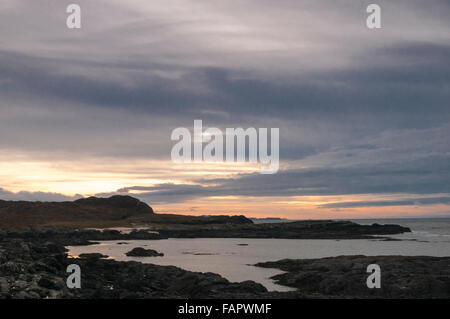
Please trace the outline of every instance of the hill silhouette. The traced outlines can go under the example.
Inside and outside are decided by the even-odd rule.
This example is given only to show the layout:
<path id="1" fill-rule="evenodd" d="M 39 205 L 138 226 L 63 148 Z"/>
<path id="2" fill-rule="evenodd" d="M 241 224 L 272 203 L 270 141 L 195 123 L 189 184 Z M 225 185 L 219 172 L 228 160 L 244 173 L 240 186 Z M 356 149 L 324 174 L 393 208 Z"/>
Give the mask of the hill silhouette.
<path id="1" fill-rule="evenodd" d="M 103 198 L 91 197 L 79 199 L 74 201 L 58 202 L 54 202 L 8 201 L 0 200 L 0 228 L 7 229 L 49 225 L 64 226 L 70 226 L 78 228 L 95 227 L 101 228 L 122 226 L 126 227 L 135 224 L 146 224 L 150 223 L 163 224 L 223 224 L 227 223 L 238 224 L 253 223 L 244 216 L 195 216 L 168 214 L 156 214 L 150 206 L 136 198 L 129 196 L 116 195 L 108 198 Z"/>
<path id="2" fill-rule="evenodd" d="M 154 214 L 153 208 L 137 199 L 130 196 L 121 196 L 118 195 L 107 198 L 102 198 L 92 197 L 80 199 L 74 201 L 56 202 L 7 201 L 0 200 L 0 228 L 18 228 L 39 225 L 48 225 L 62 223 L 97 221 L 122 221 L 134 216 L 142 216 Z"/>

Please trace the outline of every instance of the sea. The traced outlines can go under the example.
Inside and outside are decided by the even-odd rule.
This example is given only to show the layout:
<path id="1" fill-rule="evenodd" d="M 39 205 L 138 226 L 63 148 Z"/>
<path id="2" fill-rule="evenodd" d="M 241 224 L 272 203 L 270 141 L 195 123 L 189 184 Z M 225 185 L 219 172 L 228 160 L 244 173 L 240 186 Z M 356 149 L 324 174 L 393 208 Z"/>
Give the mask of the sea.
<path id="1" fill-rule="evenodd" d="M 101 253 L 119 261 L 135 261 L 160 265 L 173 265 L 189 271 L 217 273 L 232 282 L 251 280 L 263 284 L 269 291 L 288 291 L 293 289 L 275 283 L 270 277 L 284 272 L 278 269 L 262 268 L 253 265 L 259 262 L 274 261 L 287 258 L 294 259 L 304 259 L 330 257 L 344 255 L 364 255 L 368 256 L 385 255 L 426 256 L 450 256 L 450 218 L 404 218 L 400 219 L 359 219 L 354 221 L 360 224 L 396 224 L 409 227 L 413 232 L 388 236 L 400 240 L 386 241 L 381 239 L 347 240 L 267 239 L 217 238 L 172 239 L 158 240 L 136 240 L 122 241 L 103 241 L 98 244 L 86 246 L 68 246 L 70 256 L 75 257 L 83 253 Z M 164 253 L 163 257 L 129 257 L 124 254 L 136 247 L 142 247 Z"/>

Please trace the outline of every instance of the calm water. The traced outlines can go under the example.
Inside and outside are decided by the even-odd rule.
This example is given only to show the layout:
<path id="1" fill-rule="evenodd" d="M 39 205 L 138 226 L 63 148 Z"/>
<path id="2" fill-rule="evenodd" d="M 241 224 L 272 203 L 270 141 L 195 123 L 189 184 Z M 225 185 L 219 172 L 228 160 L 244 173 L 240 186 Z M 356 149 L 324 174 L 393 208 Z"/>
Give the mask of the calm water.
<path id="1" fill-rule="evenodd" d="M 274 284 L 270 277 L 283 272 L 276 269 L 257 268 L 252 265 L 258 262 L 271 261 L 287 258 L 299 259 L 304 258 L 317 258 L 344 255 L 405 255 L 450 256 L 450 219 L 400 219 L 396 220 L 356 220 L 362 224 L 398 224 L 409 227 L 414 231 L 410 234 L 390 236 L 404 240 L 400 241 L 361 240 L 309 240 L 287 239 L 249 239 L 219 238 L 175 239 L 144 241 L 138 240 L 126 241 L 127 244 L 119 245 L 117 241 L 104 241 L 97 245 L 68 247 L 71 255 L 76 256 L 83 253 L 99 252 L 117 260 L 126 261 L 131 260 L 162 265 L 173 265 L 190 271 L 218 273 L 232 282 L 251 280 L 261 283 L 270 290 L 287 291 L 291 288 Z M 164 253 L 164 257 L 128 257 L 124 254 L 135 247 L 144 247 L 153 249 Z"/>

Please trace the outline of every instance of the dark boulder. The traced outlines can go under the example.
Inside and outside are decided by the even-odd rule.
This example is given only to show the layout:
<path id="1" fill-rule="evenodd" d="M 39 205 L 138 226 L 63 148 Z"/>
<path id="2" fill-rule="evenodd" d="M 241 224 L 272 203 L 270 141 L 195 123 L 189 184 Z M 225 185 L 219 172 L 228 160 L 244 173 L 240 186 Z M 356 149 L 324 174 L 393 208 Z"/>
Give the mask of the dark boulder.
<path id="1" fill-rule="evenodd" d="M 81 254 L 77 257 L 81 258 L 86 259 L 95 259 L 108 258 L 109 256 L 101 254 L 102 253 L 83 253 L 85 254 Z"/>
<path id="2" fill-rule="evenodd" d="M 127 256 L 140 257 L 151 257 L 164 256 L 164 254 L 151 249 L 145 249 L 141 247 L 137 247 L 126 253 Z"/>

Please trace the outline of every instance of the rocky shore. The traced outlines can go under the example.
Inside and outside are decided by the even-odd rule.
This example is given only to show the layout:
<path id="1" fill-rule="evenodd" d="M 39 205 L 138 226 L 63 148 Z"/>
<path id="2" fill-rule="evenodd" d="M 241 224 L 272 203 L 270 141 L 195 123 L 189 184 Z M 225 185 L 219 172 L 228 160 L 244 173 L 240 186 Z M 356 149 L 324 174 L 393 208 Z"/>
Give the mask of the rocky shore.
<path id="1" fill-rule="evenodd" d="M 0 238 L 0 298 L 189 298 L 385 298 L 450 298 L 450 257 L 446 257 L 364 256 L 344 256 L 329 258 L 302 260 L 283 260 L 272 262 L 258 263 L 258 267 L 276 268 L 287 272 L 273 277 L 277 283 L 298 289 L 290 292 L 269 292 L 263 285 L 250 281 L 232 283 L 217 274 L 191 272 L 172 266 L 160 266 L 132 261 L 126 262 L 112 260 L 101 254 L 83 254 L 76 258 L 69 258 L 65 246 L 74 244 L 73 235 L 66 238 L 60 234 L 58 240 L 51 239 L 51 235 L 41 236 L 42 232 L 32 235 L 31 231 L 5 235 L 5 231 Z M 365 267 L 374 263 L 380 265 L 382 273 L 382 289 L 368 289 L 366 285 L 367 272 Z M 81 289 L 69 289 L 66 285 L 66 280 L 70 274 L 65 271 L 70 264 L 77 264 L 81 270 Z"/>
<path id="2" fill-rule="evenodd" d="M 126 253 L 126 256 L 139 257 L 153 257 L 164 256 L 164 254 L 151 249 L 145 249 L 141 247 L 137 247 L 133 249 Z"/>
<path id="3" fill-rule="evenodd" d="M 244 216 L 193 216 L 169 214 L 158 214 L 147 204 L 130 196 L 115 195 L 108 198 L 102 198 L 92 197 L 79 199 L 72 202 L 46 202 L 6 201 L 0 200 L 0 227 L 6 231 L 6 237 L 11 237 L 10 233 L 25 232 L 29 229 L 40 229 L 46 226 L 47 232 L 38 235 L 54 240 L 70 240 L 72 245 L 87 243 L 90 240 L 154 239 L 167 238 L 279 238 L 302 239 L 367 239 L 374 235 L 389 235 L 410 232 L 409 228 L 396 225 L 361 225 L 348 221 L 319 220 L 278 223 L 254 223 Z M 102 232 L 86 229 L 91 228 L 126 227 L 130 228 L 135 226 L 148 228 L 159 233 L 152 233 L 145 231 L 135 231 L 131 234 L 122 234 L 114 230 L 110 230 Z M 38 233 L 34 230 L 21 237 L 30 238 Z M 75 233 L 73 229 L 84 229 Z"/>
<path id="4" fill-rule="evenodd" d="M 386 235 L 399 234 L 412 231 L 409 228 L 398 225 L 382 225 L 378 224 L 366 225 L 362 225 L 349 221 L 317 220 L 311 220 L 309 221 L 302 221 L 279 223 L 255 224 L 231 224 L 209 225 L 152 225 L 153 229 L 159 232 L 160 236 L 171 238 L 273 238 L 296 239 L 368 239 L 373 238 L 373 235 Z"/>
<path id="5" fill-rule="evenodd" d="M 287 272 L 272 277 L 278 284 L 296 288 L 298 293 L 306 295 L 333 298 L 450 298 L 450 257 L 404 256 L 340 256 L 339 257 L 299 260 L 287 259 L 273 262 L 257 263 L 257 267 L 276 268 Z M 380 266 L 381 272 L 381 289 L 367 289 L 366 280 L 369 275 L 366 271 L 369 264 L 376 264 Z"/>
<path id="6" fill-rule="evenodd" d="M 152 225 L 146 229 L 137 229 L 127 232 L 117 230 L 75 229 L 68 227 L 44 227 L 14 230 L 0 230 L 0 298 L 332 298 L 353 297 L 360 298 L 449 297 L 449 258 L 415 257 L 376 257 L 352 256 L 311 260 L 284 260 L 276 262 L 258 264 L 257 266 L 281 269 L 287 273 L 274 277 L 280 284 L 296 288 L 294 292 L 269 292 L 260 284 L 250 281 L 232 283 L 217 274 L 191 272 L 172 266 L 161 266 L 130 261 L 124 262 L 112 260 L 100 254 L 85 254 L 75 258 L 69 258 L 65 246 L 86 245 L 105 240 L 158 240 L 173 237 L 183 238 L 204 237 L 268 238 L 349 239 L 374 238 L 373 235 L 386 235 L 408 232 L 408 228 L 396 225 L 364 225 L 343 221 L 303 221 L 275 224 L 257 224 L 245 223 Z M 383 270 L 383 290 L 369 290 L 365 285 L 365 267 L 371 263 L 379 263 Z M 65 281 L 69 275 L 66 271 L 69 264 L 77 264 L 81 267 L 82 289 L 68 289 Z M 131 254 L 159 256 L 158 252 L 137 251 Z"/>
<path id="7" fill-rule="evenodd" d="M 381 225 L 377 224 L 363 225 L 348 221 L 319 220 L 321 221 L 302 221 L 281 223 L 255 224 L 226 223 L 220 224 L 150 224 L 146 228 L 132 229 L 128 232 L 122 232 L 116 229 L 77 229 L 69 227 L 58 227 L 54 226 L 40 227 L 34 227 L 25 229 L 5 230 L 0 230 L 0 238 L 22 238 L 30 241 L 35 240 L 45 240 L 65 243 L 67 245 L 89 245 L 96 241 L 109 240 L 154 240 L 172 238 L 273 238 L 296 239 L 373 239 L 376 234 L 378 239 L 383 238 L 387 240 L 393 240 L 388 237 L 381 236 L 410 232 L 409 228 L 398 225 Z"/>
<path id="8" fill-rule="evenodd" d="M 217 274 L 189 272 L 173 266 L 160 266 L 135 262 L 122 262 L 106 259 L 100 254 L 89 254 L 81 255 L 79 259 L 69 258 L 63 245 L 59 243 L 38 240 L 28 241 L 22 238 L 1 238 L 0 243 L 0 299 L 11 298 L 122 298 L 239 298 L 268 297 L 267 290 L 261 285 L 250 281 L 239 283 L 231 283 Z M 69 275 L 66 271 L 68 264 L 77 264 L 81 270 L 81 289 L 69 289 L 66 285 L 66 280 Z"/>
<path id="9" fill-rule="evenodd" d="M 106 240 L 152 240 L 165 239 L 167 238 L 156 232 L 149 231 L 148 229 L 134 229 L 128 233 L 125 233 L 118 230 L 110 229 L 101 230 L 89 229 L 76 229 L 64 227 L 42 227 L 38 228 L 34 228 L 17 230 L 0 230 L 0 239 L 15 238 L 23 239 L 28 242 L 39 242 L 46 241 L 62 243 L 67 246 L 72 245 L 88 245 L 93 244 L 97 241 Z"/>

